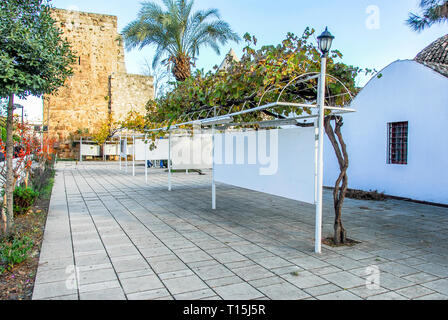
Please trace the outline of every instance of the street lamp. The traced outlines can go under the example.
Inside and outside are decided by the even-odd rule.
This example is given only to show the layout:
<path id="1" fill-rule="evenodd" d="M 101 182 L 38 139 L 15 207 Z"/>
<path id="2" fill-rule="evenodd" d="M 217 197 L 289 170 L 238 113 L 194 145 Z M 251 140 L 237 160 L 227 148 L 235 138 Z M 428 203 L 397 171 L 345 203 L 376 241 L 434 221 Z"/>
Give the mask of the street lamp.
<path id="1" fill-rule="evenodd" d="M 332 43 L 334 38 L 336 38 L 328 31 L 328 27 L 326 27 L 325 31 L 319 36 L 317 37 L 318 41 L 318 45 L 319 49 L 322 53 L 323 56 L 327 56 L 331 48 Z"/>
<path id="2" fill-rule="evenodd" d="M 317 103 L 319 108 L 318 127 L 318 139 L 317 170 L 316 214 L 315 245 L 315 252 L 321 254 L 322 222 L 322 210 L 323 188 L 323 151 L 324 137 L 325 97 L 325 92 L 326 68 L 327 56 L 330 51 L 334 36 L 332 36 L 327 27 L 324 32 L 318 37 L 318 47 L 322 54 L 321 59 L 321 70 L 319 80 L 319 85 Z"/>

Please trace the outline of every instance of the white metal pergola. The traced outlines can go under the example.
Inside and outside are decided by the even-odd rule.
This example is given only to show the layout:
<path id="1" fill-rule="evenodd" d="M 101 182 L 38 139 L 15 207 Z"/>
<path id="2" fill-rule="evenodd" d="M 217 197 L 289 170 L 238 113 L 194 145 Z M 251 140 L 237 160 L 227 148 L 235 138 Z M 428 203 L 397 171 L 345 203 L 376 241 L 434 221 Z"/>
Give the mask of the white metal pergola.
<path id="1" fill-rule="evenodd" d="M 321 253 L 322 223 L 323 168 L 324 121 L 324 116 L 339 115 L 356 111 L 353 109 L 341 106 L 329 106 L 325 105 L 325 77 L 329 77 L 338 82 L 344 87 L 346 91 L 345 95 L 349 95 L 349 102 L 353 98 L 349 90 L 336 78 L 326 74 L 326 70 L 323 63 L 322 69 L 320 73 L 309 73 L 298 76 L 289 82 L 281 91 L 276 102 L 261 104 L 263 97 L 268 91 L 264 93 L 258 105 L 252 108 L 245 108 L 245 104 L 240 110 L 233 111 L 233 107 L 226 109 L 218 107 L 213 107 L 203 110 L 194 111 L 184 115 L 179 118 L 178 122 L 170 126 L 165 126 L 146 130 L 147 133 L 151 133 L 163 131 L 168 132 L 169 146 L 168 159 L 168 190 L 172 191 L 171 174 L 171 146 L 172 132 L 186 126 L 193 125 L 197 125 L 211 127 L 212 135 L 212 154 L 214 155 L 215 142 L 214 136 L 218 125 L 221 131 L 231 127 L 236 127 L 256 125 L 262 128 L 276 127 L 286 125 L 296 125 L 302 120 L 314 119 L 314 125 L 317 130 L 316 138 L 317 142 L 315 153 L 315 166 L 316 170 L 315 189 L 316 198 L 315 202 L 316 210 L 315 239 L 315 253 Z M 306 108 L 311 110 L 310 114 L 279 119 L 262 121 L 248 122 L 234 122 L 234 118 L 245 114 L 261 112 L 265 110 L 274 109 L 277 107 L 286 107 L 300 109 Z M 293 83 L 296 84 L 318 79 L 316 102 L 304 103 L 284 102 L 280 101 L 281 97 L 287 87 Z M 213 211 L 216 209 L 216 192 L 214 160 L 213 158 L 212 167 L 212 178 L 211 185 L 212 197 L 211 202 Z M 145 178 L 147 183 L 146 149 L 145 149 Z M 134 144 L 134 159 L 135 157 L 135 142 Z M 135 141 L 135 134 L 132 139 Z M 144 138 L 148 136 L 145 133 Z"/>

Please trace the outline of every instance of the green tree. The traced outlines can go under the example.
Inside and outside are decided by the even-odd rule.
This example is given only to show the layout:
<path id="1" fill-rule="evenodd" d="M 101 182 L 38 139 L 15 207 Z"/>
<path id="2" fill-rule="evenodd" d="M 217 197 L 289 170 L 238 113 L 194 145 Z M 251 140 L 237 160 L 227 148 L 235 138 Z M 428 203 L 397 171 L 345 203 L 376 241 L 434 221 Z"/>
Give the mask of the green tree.
<path id="1" fill-rule="evenodd" d="M 448 0 L 420 0 L 419 6 L 422 11 L 421 15 L 410 13 L 407 23 L 414 31 L 421 31 L 435 24 L 448 22 Z"/>
<path id="2" fill-rule="evenodd" d="M 156 52 L 153 62 L 153 69 L 162 60 L 172 66 L 172 72 L 177 81 L 183 81 L 191 75 L 191 66 L 198 54 L 201 47 L 210 47 L 220 54 L 219 45 L 225 45 L 229 40 L 238 42 L 240 38 L 230 27 L 228 23 L 221 20 L 220 15 L 217 9 L 202 10 L 193 12 L 192 8 L 195 0 L 163 0 L 166 10 L 162 9 L 159 5 L 153 2 L 143 2 L 137 19 L 126 26 L 123 31 L 126 47 L 130 49 L 137 47 L 142 48 L 148 45 L 156 45 Z"/>
<path id="3" fill-rule="evenodd" d="M 71 65 L 75 62 L 75 57 L 71 50 L 69 43 L 61 38 L 61 33 L 51 16 L 51 7 L 49 1 L 41 0 L 5 0 L 0 3 L 0 93 L 0 97 L 9 99 L 6 114 L 6 160 L 7 172 L 5 194 L 6 192 L 6 204 L 2 221 L 2 231 L 9 235 L 13 224 L 13 190 L 14 186 L 12 165 L 13 153 L 13 123 L 14 95 L 23 98 L 30 95 L 38 96 L 54 93 L 72 73 Z"/>

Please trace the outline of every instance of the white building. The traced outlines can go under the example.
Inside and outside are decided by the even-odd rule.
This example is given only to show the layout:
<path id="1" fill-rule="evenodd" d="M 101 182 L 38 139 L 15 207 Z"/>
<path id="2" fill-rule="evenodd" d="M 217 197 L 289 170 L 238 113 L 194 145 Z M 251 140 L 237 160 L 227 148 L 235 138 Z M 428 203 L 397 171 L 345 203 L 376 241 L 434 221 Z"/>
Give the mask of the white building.
<path id="1" fill-rule="evenodd" d="M 425 48 L 414 60 L 395 61 L 384 69 L 365 86 L 351 104 L 358 112 L 344 116 L 344 124 L 342 131 L 347 147 L 350 161 L 348 170 L 349 188 L 368 191 L 375 190 L 390 195 L 430 202 L 448 204 L 448 34 Z M 327 138 L 325 149 L 325 185 L 333 186 L 339 171 L 333 149 Z"/>

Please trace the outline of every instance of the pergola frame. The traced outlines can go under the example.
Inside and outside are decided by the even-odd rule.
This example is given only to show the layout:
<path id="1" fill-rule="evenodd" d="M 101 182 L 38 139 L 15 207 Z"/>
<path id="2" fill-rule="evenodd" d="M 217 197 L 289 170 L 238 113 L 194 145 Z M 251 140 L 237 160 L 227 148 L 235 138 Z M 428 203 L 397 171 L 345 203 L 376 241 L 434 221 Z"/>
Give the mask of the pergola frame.
<path id="1" fill-rule="evenodd" d="M 315 169 L 316 167 L 315 192 L 316 196 L 315 203 L 316 207 L 315 250 L 316 253 L 321 253 L 322 209 L 323 179 L 323 159 L 324 117 L 329 116 L 341 115 L 347 113 L 356 112 L 356 110 L 350 108 L 338 106 L 325 106 L 325 81 L 320 80 L 327 76 L 332 78 L 337 81 L 345 88 L 346 92 L 337 96 L 349 95 L 350 102 L 353 98 L 350 92 L 342 82 L 336 78 L 326 74 L 326 68 L 322 67 L 321 73 L 308 73 L 297 77 L 288 82 L 279 95 L 277 101 L 260 105 L 265 94 L 275 89 L 266 90 L 263 94 L 258 105 L 252 108 L 245 108 L 246 102 L 240 110 L 233 111 L 233 106 L 227 109 L 217 106 L 209 107 L 205 109 L 189 112 L 179 117 L 178 122 L 169 126 L 164 126 L 145 130 L 145 133 L 153 133 L 163 131 L 168 132 L 169 145 L 168 160 L 168 190 L 172 191 L 171 178 L 171 133 L 176 130 L 186 126 L 192 125 L 211 126 L 212 132 L 212 180 L 211 184 L 212 192 L 212 210 L 216 210 L 216 194 L 214 156 L 215 143 L 214 138 L 216 126 L 221 125 L 219 129 L 225 130 L 230 127 L 238 127 L 258 125 L 262 127 L 274 127 L 283 125 L 287 122 L 295 121 L 298 126 L 299 120 L 314 119 L 314 127 L 318 129 L 318 133 L 315 138 L 318 142 L 315 154 Z M 273 120 L 246 122 L 229 122 L 229 120 L 241 115 L 260 112 L 271 109 L 276 107 L 287 107 L 300 109 L 305 108 L 311 110 L 308 115 L 298 116 Z M 312 80 L 318 78 L 317 93 L 317 100 L 309 103 L 282 102 L 280 99 L 286 88 L 294 82 L 299 83 Z M 145 158 L 145 176 L 147 182 L 146 162 Z M 318 110 L 313 114 L 312 110 Z M 329 99 L 336 96 L 330 96 Z"/>

